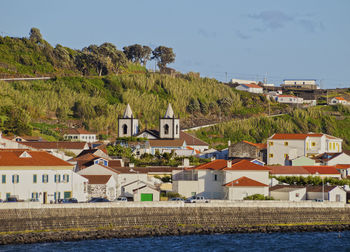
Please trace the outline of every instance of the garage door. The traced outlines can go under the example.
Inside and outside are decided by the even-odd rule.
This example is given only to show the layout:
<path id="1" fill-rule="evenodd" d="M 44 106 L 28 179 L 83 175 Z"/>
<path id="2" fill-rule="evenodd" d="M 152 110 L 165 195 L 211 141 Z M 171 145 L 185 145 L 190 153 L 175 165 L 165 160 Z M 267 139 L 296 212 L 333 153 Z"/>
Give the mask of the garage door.
<path id="1" fill-rule="evenodd" d="M 153 201 L 153 194 L 141 194 L 141 201 Z"/>

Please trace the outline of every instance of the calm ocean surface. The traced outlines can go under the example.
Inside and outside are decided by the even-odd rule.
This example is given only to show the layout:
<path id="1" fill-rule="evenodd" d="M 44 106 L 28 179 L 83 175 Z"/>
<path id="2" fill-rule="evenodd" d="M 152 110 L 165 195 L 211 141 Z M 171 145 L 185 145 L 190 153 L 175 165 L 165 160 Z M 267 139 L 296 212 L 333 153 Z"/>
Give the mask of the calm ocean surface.
<path id="1" fill-rule="evenodd" d="M 166 237 L 135 238 L 127 239 L 94 240 L 73 242 L 64 242 L 37 244 L 0 246 L 0 251 L 91 251 L 180 251 L 184 252 L 191 251 L 287 251 L 350 251 L 350 232 L 327 232 L 323 233 L 315 232 L 309 232 L 307 233 L 278 233 L 264 234 L 260 233 L 248 234 L 229 234 L 207 235 L 174 236 Z"/>

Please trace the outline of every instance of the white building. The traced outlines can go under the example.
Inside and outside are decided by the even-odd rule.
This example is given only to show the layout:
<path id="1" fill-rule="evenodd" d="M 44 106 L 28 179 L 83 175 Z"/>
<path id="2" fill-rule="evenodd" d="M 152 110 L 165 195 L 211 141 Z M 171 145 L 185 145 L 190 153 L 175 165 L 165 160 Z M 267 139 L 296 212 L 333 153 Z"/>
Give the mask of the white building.
<path id="1" fill-rule="evenodd" d="M 347 100 L 342 97 L 336 97 L 332 98 L 329 104 L 331 105 L 335 105 L 339 104 L 348 105 L 349 103 Z"/>
<path id="2" fill-rule="evenodd" d="M 124 117 L 119 118 L 118 116 L 118 137 L 130 137 L 138 134 L 139 132 L 139 128 L 138 119 L 136 118 L 134 118 L 133 113 L 129 104 L 128 103 L 123 116 Z"/>
<path id="3" fill-rule="evenodd" d="M 291 95 L 278 95 L 276 99 L 276 101 L 280 103 L 295 104 L 303 104 L 303 98 L 298 97 Z"/>
<path id="4" fill-rule="evenodd" d="M 263 89 L 262 87 L 255 84 L 242 84 L 238 86 L 237 85 L 236 89 L 241 91 L 245 91 L 247 92 L 261 94 L 263 93 Z"/>
<path id="5" fill-rule="evenodd" d="M 257 82 L 252 80 L 248 80 L 236 79 L 231 79 L 231 83 L 234 84 L 236 83 L 241 84 L 257 84 Z"/>
<path id="6" fill-rule="evenodd" d="M 98 140 L 96 136 L 96 134 L 89 132 L 83 129 L 69 129 L 63 136 L 65 140 L 82 142 L 86 142 L 90 143 L 95 142 Z"/>
<path id="7" fill-rule="evenodd" d="M 181 171 L 177 170 L 173 172 L 173 191 L 177 192 L 183 196 L 188 197 L 196 195 L 203 196 L 210 199 L 242 199 L 247 196 L 254 194 L 262 194 L 268 197 L 269 169 L 270 168 L 255 164 L 247 160 L 238 159 L 236 160 L 215 160 L 205 164 L 203 164 L 193 168 L 188 168 Z"/>
<path id="8" fill-rule="evenodd" d="M 302 88 L 318 89 L 319 88 L 317 84 L 315 79 L 285 79 L 284 81 L 283 79 L 283 84 L 281 86 L 293 87 Z"/>
<path id="9" fill-rule="evenodd" d="M 297 201 L 306 200 L 306 195 L 307 197 L 306 191 L 306 187 L 302 186 L 298 186 L 280 185 L 275 185 L 277 186 L 270 187 L 269 192 L 270 190 L 270 196 L 274 198 L 274 200 L 294 201 Z"/>
<path id="10" fill-rule="evenodd" d="M 60 199 L 75 198 L 79 201 L 87 201 L 87 180 L 73 171 L 74 166 L 43 151 L 35 151 L 19 149 L 15 150 L 4 149 L 0 151 L 0 174 L 1 178 L 0 189 L 0 199 L 6 200 L 10 196 L 14 196 L 21 200 L 26 200 L 35 199 L 43 203 L 47 203 L 54 202 Z"/>
<path id="11" fill-rule="evenodd" d="M 270 165 L 275 164 L 284 165 L 288 159 L 289 160 L 294 159 L 301 156 L 315 156 L 322 153 L 326 152 L 333 153 L 337 153 L 342 151 L 342 139 L 334 137 L 329 135 L 323 134 L 310 133 L 308 134 L 275 134 L 268 138 L 267 143 L 267 164 Z"/>
<path id="12" fill-rule="evenodd" d="M 117 183 L 113 176 L 111 175 L 81 175 L 85 178 L 88 179 L 88 198 L 90 199 L 94 197 L 98 197 L 105 198 L 111 201 L 115 200 L 117 197 Z"/>

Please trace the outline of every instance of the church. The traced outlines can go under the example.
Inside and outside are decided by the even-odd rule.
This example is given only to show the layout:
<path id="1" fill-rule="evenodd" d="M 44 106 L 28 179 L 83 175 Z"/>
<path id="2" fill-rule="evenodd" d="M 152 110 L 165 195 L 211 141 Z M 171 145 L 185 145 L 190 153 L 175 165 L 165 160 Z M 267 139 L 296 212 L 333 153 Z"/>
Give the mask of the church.
<path id="1" fill-rule="evenodd" d="M 118 118 L 118 137 L 131 137 L 131 136 L 148 139 L 151 154 L 155 154 L 157 150 L 159 153 L 175 151 L 178 153 L 193 152 L 194 154 L 198 154 L 209 148 L 209 145 L 205 142 L 180 130 L 180 118 L 176 117 L 170 102 L 164 116 L 159 118 L 159 130 L 152 130 L 146 129 L 140 132 L 139 129 L 138 119 L 134 117 L 130 105 L 128 104 L 125 110 L 123 117 Z"/>

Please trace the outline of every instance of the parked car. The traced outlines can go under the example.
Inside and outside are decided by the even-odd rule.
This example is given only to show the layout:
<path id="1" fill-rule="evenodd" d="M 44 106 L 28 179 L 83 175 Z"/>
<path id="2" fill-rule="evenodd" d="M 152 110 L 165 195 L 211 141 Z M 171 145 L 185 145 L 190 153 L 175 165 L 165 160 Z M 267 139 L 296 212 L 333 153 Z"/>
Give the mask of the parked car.
<path id="1" fill-rule="evenodd" d="M 191 197 L 187 199 L 186 199 L 185 203 L 209 203 L 209 200 L 204 198 L 203 196 L 194 196 L 192 197 Z"/>
<path id="2" fill-rule="evenodd" d="M 0 199 L 0 203 L 3 203 L 3 201 L 4 200 Z"/>
<path id="3" fill-rule="evenodd" d="M 127 202 L 127 200 L 128 202 L 127 197 L 119 197 L 114 201 L 121 202 Z"/>
<path id="4" fill-rule="evenodd" d="M 73 198 L 68 198 L 70 199 L 60 199 L 59 198 L 58 203 L 78 203 L 77 199 Z"/>
<path id="5" fill-rule="evenodd" d="M 92 198 L 87 202 L 91 203 L 106 202 L 110 202 L 108 199 L 99 197 L 94 197 L 96 198 Z"/>
<path id="6" fill-rule="evenodd" d="M 18 199 L 15 197 L 8 197 L 5 202 L 18 202 Z"/>
<path id="7" fill-rule="evenodd" d="M 177 197 L 173 198 L 168 199 L 168 201 L 186 201 L 182 198 Z"/>

